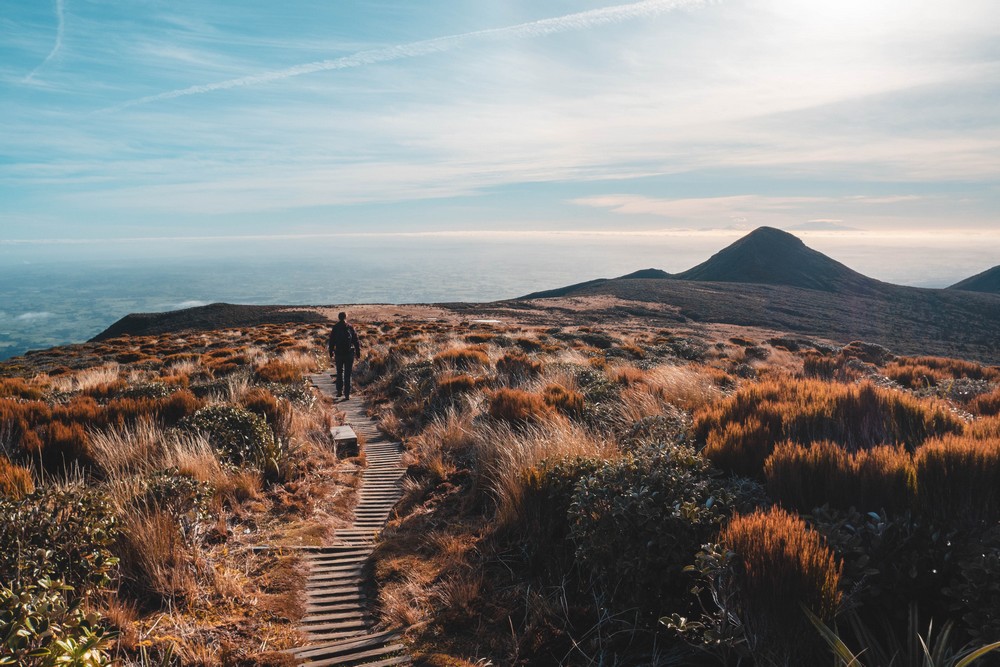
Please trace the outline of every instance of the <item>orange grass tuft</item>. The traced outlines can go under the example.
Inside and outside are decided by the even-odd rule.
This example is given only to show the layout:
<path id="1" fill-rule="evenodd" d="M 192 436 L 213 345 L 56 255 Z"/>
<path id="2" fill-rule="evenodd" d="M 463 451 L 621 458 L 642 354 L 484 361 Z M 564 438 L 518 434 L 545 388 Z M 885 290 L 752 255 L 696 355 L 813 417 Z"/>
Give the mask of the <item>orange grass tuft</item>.
<path id="1" fill-rule="evenodd" d="M 842 566 L 837 561 L 819 533 L 809 528 L 802 519 L 779 508 L 772 509 L 734 517 L 720 533 L 719 543 L 735 552 L 736 608 L 755 656 L 765 657 L 763 664 L 807 664 L 794 659 L 813 648 L 804 638 L 814 636 L 802 610 L 803 605 L 824 620 L 834 616 L 841 601 L 839 585 Z"/>
<path id="2" fill-rule="evenodd" d="M 1000 436 L 981 438 L 949 436 L 927 442 L 918 449 L 914 457 L 916 473 L 918 504 L 926 514 L 944 519 L 950 523 L 983 521 L 996 522 L 1000 517 Z"/>
<path id="3" fill-rule="evenodd" d="M 790 442 L 778 445 L 763 466 L 769 495 L 787 508 L 807 512 L 826 504 L 845 509 L 853 506 L 862 511 L 882 510 L 901 511 L 911 507 L 915 491 L 915 473 L 911 456 L 900 446 L 880 446 L 851 453 L 831 442 L 821 441 L 806 447 Z"/>
<path id="4" fill-rule="evenodd" d="M 473 370 L 490 366 L 490 361 L 489 356 L 482 348 L 476 347 L 465 347 L 446 350 L 437 354 L 433 357 L 433 361 L 436 366 L 440 368 L 451 368 L 457 370 Z"/>
<path id="5" fill-rule="evenodd" d="M 921 400 L 906 394 L 865 383 L 858 385 L 845 385 L 814 380 L 773 379 L 744 387 L 725 400 L 701 410 L 696 414 L 694 428 L 696 439 L 705 443 L 704 454 L 719 466 L 734 473 L 756 477 L 761 475 L 763 464 L 777 443 L 787 440 L 803 444 L 829 440 L 852 452 L 880 445 L 903 445 L 912 450 L 930 437 L 963 432 L 963 422 L 939 403 Z"/>
<path id="6" fill-rule="evenodd" d="M 488 414 L 495 419 L 514 424 L 520 424 L 539 421 L 548 416 L 552 413 L 552 407 L 545 402 L 542 397 L 536 394 L 517 389 L 501 388 L 488 394 Z"/>
<path id="7" fill-rule="evenodd" d="M 10 462 L 8 458 L 0 455 L 0 497 L 5 497 L 14 500 L 19 500 L 34 491 L 35 487 L 30 470 Z"/>

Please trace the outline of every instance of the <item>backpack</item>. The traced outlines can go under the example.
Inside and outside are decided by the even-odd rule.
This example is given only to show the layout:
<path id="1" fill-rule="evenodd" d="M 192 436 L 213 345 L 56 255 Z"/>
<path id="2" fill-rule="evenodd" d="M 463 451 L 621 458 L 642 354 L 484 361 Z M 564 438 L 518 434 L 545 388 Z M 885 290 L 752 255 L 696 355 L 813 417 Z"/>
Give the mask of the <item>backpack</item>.
<path id="1" fill-rule="evenodd" d="M 331 350 L 334 350 L 339 353 L 346 353 L 352 350 L 353 344 L 350 328 L 346 323 L 338 323 L 331 329 L 330 346 Z"/>

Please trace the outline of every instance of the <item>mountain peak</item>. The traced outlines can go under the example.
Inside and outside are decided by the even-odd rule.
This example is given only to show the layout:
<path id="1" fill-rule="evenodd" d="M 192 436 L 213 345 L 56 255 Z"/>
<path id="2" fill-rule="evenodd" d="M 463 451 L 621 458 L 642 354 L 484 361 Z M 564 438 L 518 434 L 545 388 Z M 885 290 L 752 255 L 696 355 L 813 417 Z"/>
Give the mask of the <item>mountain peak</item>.
<path id="1" fill-rule="evenodd" d="M 759 227 L 719 252 L 705 262 L 674 276 L 678 279 L 696 281 L 756 283 L 781 285 L 835 292 L 870 288 L 877 282 L 808 247 L 797 237 L 787 232 L 771 227 Z"/>

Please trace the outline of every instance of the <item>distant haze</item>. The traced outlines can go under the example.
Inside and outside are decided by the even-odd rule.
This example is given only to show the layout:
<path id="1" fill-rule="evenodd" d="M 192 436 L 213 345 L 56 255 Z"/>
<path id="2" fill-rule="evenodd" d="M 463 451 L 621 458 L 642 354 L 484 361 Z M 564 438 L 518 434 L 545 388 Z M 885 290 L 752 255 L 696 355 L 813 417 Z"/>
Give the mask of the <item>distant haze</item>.
<path id="1" fill-rule="evenodd" d="M 220 301 L 261 304 L 325 304 L 375 302 L 483 301 L 508 298 L 600 277 L 613 277 L 649 267 L 676 273 L 696 265 L 744 234 L 741 230 L 687 233 L 493 233 L 327 236 L 300 238 L 141 240 L 109 242 L 0 242 L 0 358 L 30 349 L 86 340 L 128 313 L 170 310 Z M 1000 254 L 1000 232 L 964 235 L 824 232 L 797 232 L 808 245 L 862 273 L 884 281 L 915 286 L 945 287 L 990 267 Z"/>

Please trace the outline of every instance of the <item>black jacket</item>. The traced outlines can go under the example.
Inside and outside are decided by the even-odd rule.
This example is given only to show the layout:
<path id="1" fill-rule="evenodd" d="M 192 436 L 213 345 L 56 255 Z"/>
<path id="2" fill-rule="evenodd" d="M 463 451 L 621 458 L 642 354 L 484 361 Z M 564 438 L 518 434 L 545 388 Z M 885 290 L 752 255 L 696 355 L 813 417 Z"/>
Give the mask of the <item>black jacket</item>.
<path id="1" fill-rule="evenodd" d="M 358 337 L 355 329 L 344 321 L 338 321 L 331 330 L 328 346 L 329 351 L 332 356 L 335 352 L 338 356 L 354 353 L 360 357 L 360 346 Z"/>

